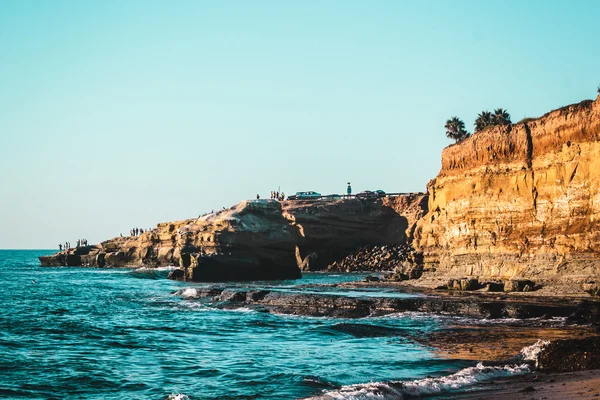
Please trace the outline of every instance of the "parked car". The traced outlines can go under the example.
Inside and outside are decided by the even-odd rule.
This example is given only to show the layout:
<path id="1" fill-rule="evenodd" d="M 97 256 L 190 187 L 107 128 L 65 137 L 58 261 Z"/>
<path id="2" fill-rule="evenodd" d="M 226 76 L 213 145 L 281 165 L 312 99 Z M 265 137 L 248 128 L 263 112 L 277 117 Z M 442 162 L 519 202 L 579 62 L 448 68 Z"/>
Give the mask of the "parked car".
<path id="1" fill-rule="evenodd" d="M 317 192 L 312 191 L 309 191 L 305 192 L 300 192 L 296 193 L 296 195 L 297 199 L 301 200 L 306 199 L 317 199 L 321 197 L 321 194 Z"/>
<path id="2" fill-rule="evenodd" d="M 369 200 L 378 198 L 378 194 L 372 191 L 367 190 L 357 194 L 356 197 L 358 199 L 365 200 Z"/>
<path id="3" fill-rule="evenodd" d="M 292 195 L 288 196 L 288 200 L 302 200 L 313 199 L 317 199 L 321 197 L 321 194 L 317 192 L 311 191 L 307 191 L 305 192 L 298 192 L 294 195 Z"/>
<path id="4" fill-rule="evenodd" d="M 382 198 L 387 196 L 386 192 L 382 190 L 376 190 L 374 193 L 376 194 L 378 198 Z"/>

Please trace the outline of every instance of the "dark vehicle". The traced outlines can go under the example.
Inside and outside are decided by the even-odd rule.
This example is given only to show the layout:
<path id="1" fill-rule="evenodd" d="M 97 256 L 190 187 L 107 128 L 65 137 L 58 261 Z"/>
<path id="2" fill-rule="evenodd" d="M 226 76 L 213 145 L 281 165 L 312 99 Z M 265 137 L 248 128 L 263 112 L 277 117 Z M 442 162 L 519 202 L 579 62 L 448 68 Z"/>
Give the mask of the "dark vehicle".
<path id="1" fill-rule="evenodd" d="M 377 199 L 378 197 L 377 193 L 372 191 L 367 191 L 369 190 L 358 193 L 356 196 L 357 199 L 364 200 L 368 200 Z"/>
<path id="2" fill-rule="evenodd" d="M 382 190 L 376 190 L 374 193 L 376 194 L 378 198 L 382 198 L 387 196 L 386 192 Z"/>
<path id="3" fill-rule="evenodd" d="M 321 194 L 313 191 L 309 191 L 305 192 L 298 192 L 294 195 L 292 195 L 288 196 L 288 200 L 300 200 L 315 199 L 319 199 L 321 196 Z"/>

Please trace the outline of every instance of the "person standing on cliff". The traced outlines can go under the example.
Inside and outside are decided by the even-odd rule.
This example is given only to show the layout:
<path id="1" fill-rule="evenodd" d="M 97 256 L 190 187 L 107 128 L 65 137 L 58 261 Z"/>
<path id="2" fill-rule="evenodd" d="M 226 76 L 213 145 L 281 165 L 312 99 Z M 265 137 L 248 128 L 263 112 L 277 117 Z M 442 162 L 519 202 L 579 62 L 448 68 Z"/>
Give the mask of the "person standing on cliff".
<path id="1" fill-rule="evenodd" d="M 349 181 L 347 184 L 347 195 L 350 196 L 351 196 L 352 191 L 351 184 Z"/>
<path id="2" fill-rule="evenodd" d="M 62 246 L 63 248 L 62 244 L 59 244 L 58 247 L 59 247 L 59 251 L 62 251 Z"/>
<path id="3" fill-rule="evenodd" d="M 256 194 L 256 198 L 257 200 L 261 198 L 260 197 L 259 194 Z"/>

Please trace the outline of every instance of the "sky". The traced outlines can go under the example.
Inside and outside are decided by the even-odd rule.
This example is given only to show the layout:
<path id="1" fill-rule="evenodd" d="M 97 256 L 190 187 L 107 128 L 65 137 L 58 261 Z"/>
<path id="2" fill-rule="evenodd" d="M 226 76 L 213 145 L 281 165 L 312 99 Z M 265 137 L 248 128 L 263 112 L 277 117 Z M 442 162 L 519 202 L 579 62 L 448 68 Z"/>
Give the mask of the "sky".
<path id="1" fill-rule="evenodd" d="M 132 227 L 150 228 L 161 222 L 189 218 L 279 189 L 287 194 L 311 190 L 325 194 L 345 192 L 348 180 L 355 191 L 383 189 L 388 192 L 425 191 L 426 183 L 439 172 L 441 150 L 452 142 L 445 137 L 444 122 L 456 114 L 470 129 L 479 111 L 501 107 L 508 109 L 514 121 L 541 115 L 554 108 L 595 97 L 600 80 L 600 2 L 594 1 L 426 1 L 174 1 L 130 0 L 84 1 L 2 0 L 0 8 L 0 248 L 56 248 L 59 243 L 85 238 L 92 244 L 129 232 Z"/>

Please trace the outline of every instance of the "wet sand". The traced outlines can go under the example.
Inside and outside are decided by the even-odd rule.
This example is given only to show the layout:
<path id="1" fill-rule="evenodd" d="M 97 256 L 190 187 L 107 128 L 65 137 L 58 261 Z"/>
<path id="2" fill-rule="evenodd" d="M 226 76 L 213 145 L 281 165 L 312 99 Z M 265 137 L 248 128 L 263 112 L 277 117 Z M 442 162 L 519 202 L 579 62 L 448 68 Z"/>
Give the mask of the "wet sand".
<path id="1" fill-rule="evenodd" d="M 421 343 L 433 347 L 441 358 L 446 358 L 479 361 L 500 361 L 513 359 L 523 348 L 534 344 L 539 340 L 545 340 L 550 341 L 562 339 L 591 337 L 597 335 L 591 328 L 576 326 L 522 326 L 498 324 L 490 324 L 486 325 L 457 325 L 434 332 L 423 338 L 415 338 Z"/>
<path id="2" fill-rule="evenodd" d="M 592 370 L 575 372 L 546 374 L 542 373 L 536 373 L 525 376 L 504 379 L 477 385 L 467 392 L 430 397 L 434 399 L 457 399 L 464 400 L 468 399 L 503 400 L 507 399 L 514 400 L 582 400 L 595 400 L 600 399 L 600 370 Z"/>

